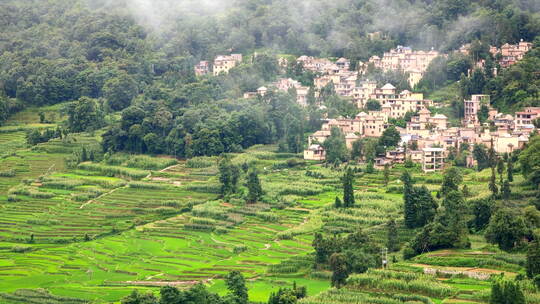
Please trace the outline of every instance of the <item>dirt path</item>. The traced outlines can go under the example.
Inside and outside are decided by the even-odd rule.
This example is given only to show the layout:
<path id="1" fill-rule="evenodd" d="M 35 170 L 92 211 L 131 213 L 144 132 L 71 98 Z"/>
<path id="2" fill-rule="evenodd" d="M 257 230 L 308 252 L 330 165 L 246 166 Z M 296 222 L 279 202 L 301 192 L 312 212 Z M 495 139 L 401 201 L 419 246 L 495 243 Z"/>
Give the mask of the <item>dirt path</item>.
<path id="1" fill-rule="evenodd" d="M 514 276 L 518 274 L 511 272 L 487 268 L 467 267 L 451 267 L 439 266 L 424 264 L 410 264 L 411 266 L 423 268 L 424 273 L 429 274 L 435 274 L 439 273 L 444 274 L 461 274 L 474 279 L 485 280 L 490 279 L 491 275 L 503 273 L 508 276 Z"/>
<path id="2" fill-rule="evenodd" d="M 196 280 L 174 281 L 130 281 L 118 282 L 129 285 L 146 286 L 188 286 L 195 285 L 199 283 L 207 284 L 213 279 L 209 278 L 207 279 L 202 280 L 198 281 Z"/>
<path id="3" fill-rule="evenodd" d="M 123 186 L 115 188 L 107 192 L 102 194 L 97 197 L 86 202 L 79 207 L 81 209 L 82 209 L 86 206 L 107 195 L 111 194 L 120 189 L 128 187 L 126 186 L 128 185 L 124 186 Z"/>
<path id="4" fill-rule="evenodd" d="M 170 166 L 161 170 L 158 171 L 160 172 L 165 172 L 170 169 L 171 169 L 180 165 L 181 164 L 177 164 Z"/>

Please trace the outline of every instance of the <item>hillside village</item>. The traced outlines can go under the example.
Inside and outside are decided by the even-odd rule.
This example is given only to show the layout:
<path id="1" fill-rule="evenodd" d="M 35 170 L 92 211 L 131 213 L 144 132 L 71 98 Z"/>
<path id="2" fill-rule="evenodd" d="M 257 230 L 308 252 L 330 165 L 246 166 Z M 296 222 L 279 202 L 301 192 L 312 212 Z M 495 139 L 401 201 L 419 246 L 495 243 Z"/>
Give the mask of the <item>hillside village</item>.
<path id="1" fill-rule="evenodd" d="M 535 128 L 533 121 L 540 117 L 540 107 L 527 107 L 513 115 L 500 113 L 492 107 L 488 95 L 472 95 L 470 100 L 464 100 L 464 114 L 460 126 L 450 126 L 448 119 L 444 114 L 431 113 L 430 109 L 436 110 L 442 106 L 431 100 L 425 99 L 422 93 L 417 93 L 406 90 L 399 91 L 391 82 L 377 88 L 377 82 L 364 77 L 369 66 L 386 71 L 401 71 L 407 73 L 409 85 L 414 88 L 421 80 L 432 60 L 439 56 L 448 56 L 435 51 L 413 50 L 409 47 L 399 46 L 387 52 L 381 57 L 372 55 L 366 63 L 358 62 L 356 70 L 351 70 L 351 61 L 343 57 L 333 61 L 326 58 L 318 58 L 304 55 L 297 58 L 296 62 L 305 70 L 316 74 L 312 87 L 304 86 L 298 81 L 291 78 L 280 78 L 275 82 L 259 88 L 254 92 L 245 92 L 243 98 L 251 98 L 262 97 L 272 90 L 287 92 L 294 90 L 298 104 L 305 107 L 308 105 L 308 95 L 312 89 L 315 97 L 327 86 L 332 85 L 335 92 L 357 106 L 359 113 L 353 118 L 325 118 L 321 129 L 308 137 L 307 147 L 304 151 L 304 159 L 308 160 L 323 161 L 327 158 L 323 143 L 330 136 L 332 128 L 337 128 L 344 134 L 347 148 L 352 149 L 353 143 L 363 138 L 379 138 L 387 128 L 391 126 L 390 120 L 403 118 L 410 115 L 405 127 L 396 127 L 401 137 L 401 141 L 398 146 L 373 160 L 375 166 L 381 167 L 387 164 L 403 163 L 407 160 L 420 164 L 424 172 L 442 171 L 445 167 L 445 162 L 452 150 L 465 150 L 472 152 L 474 145 L 483 145 L 488 149 L 492 147 L 498 153 L 510 153 L 525 146 Z M 521 41 L 515 45 L 505 44 L 499 48 L 491 46 L 489 50 L 503 69 L 517 63 L 532 47 L 532 43 Z M 216 57 L 211 67 L 209 61 L 202 61 L 194 67 L 198 76 L 225 73 L 242 62 L 242 54 L 233 54 L 229 56 L 221 55 Z M 375 101 L 380 104 L 380 111 L 365 111 L 368 101 Z M 472 44 L 466 44 L 459 48 L 456 52 L 466 55 L 470 54 Z M 477 163 L 469 152 L 466 159 L 466 167 L 474 167 Z M 487 120 L 482 123 L 478 117 L 483 108 L 487 108 Z M 287 67 L 288 61 L 282 57 L 279 62 L 281 67 Z M 476 67 L 484 67 L 486 61 L 482 59 L 476 63 Z"/>
<path id="2" fill-rule="evenodd" d="M 473 95 L 471 100 L 465 100 L 465 117 L 460 127 L 450 127 L 446 116 L 442 114 L 432 114 L 426 106 L 420 106 L 420 108 L 407 124 L 406 128 L 396 127 L 401 137 L 401 142 L 396 149 L 386 151 L 386 156 L 375 159 L 375 165 L 382 167 L 386 164 L 404 163 L 408 159 L 421 165 L 424 172 L 443 171 L 445 160 L 453 147 L 459 151 L 465 146 L 468 151 L 472 151 L 474 145 L 481 144 L 489 148 L 493 147 L 498 154 L 510 153 L 525 146 L 529 139 L 529 135 L 536 127 L 531 123 L 540 116 L 540 107 L 528 107 L 514 116 L 507 114 L 499 113 L 494 109 L 490 107 L 488 120 L 494 123 L 492 127 L 488 122 L 480 124 L 477 116 L 482 105 L 489 105 L 489 95 Z M 393 116 L 390 108 L 383 105 L 383 110 L 379 111 L 360 112 L 354 119 L 329 119 L 323 125 L 322 129 L 309 137 L 308 147 L 304 152 L 304 159 L 321 161 L 325 160 L 325 151 L 322 144 L 330 135 L 332 128 L 339 128 L 345 137 L 347 147 L 351 149 L 354 142 L 364 137 L 380 137 L 389 126 L 388 120 Z M 470 153 L 467 157 L 467 166 L 472 168 L 477 164 Z"/>

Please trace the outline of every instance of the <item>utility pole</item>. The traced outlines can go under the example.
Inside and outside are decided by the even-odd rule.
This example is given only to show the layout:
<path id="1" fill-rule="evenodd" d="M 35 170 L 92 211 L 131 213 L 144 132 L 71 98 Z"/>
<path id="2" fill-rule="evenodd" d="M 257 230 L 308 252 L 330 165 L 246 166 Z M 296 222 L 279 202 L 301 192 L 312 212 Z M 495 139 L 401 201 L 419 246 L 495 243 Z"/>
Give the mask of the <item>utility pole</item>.
<path id="1" fill-rule="evenodd" d="M 388 259 L 387 255 L 388 253 L 388 248 L 384 247 L 381 251 L 382 265 L 383 269 L 386 269 L 388 264 Z"/>

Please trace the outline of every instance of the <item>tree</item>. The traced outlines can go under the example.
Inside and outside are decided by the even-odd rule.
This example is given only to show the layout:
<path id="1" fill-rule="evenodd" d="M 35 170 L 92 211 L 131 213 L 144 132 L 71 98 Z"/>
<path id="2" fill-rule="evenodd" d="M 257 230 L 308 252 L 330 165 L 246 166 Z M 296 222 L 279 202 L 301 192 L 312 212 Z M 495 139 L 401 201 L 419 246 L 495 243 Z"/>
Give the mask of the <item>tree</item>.
<path id="1" fill-rule="evenodd" d="M 370 99 L 366 102 L 365 109 L 368 111 L 380 111 L 381 109 L 381 105 L 379 101 L 378 100 Z"/>
<path id="2" fill-rule="evenodd" d="M 337 237 L 328 238 L 324 238 L 321 233 L 315 233 L 314 239 L 312 245 L 315 250 L 315 260 L 316 264 L 326 264 L 330 255 L 341 250 L 341 239 Z"/>
<path id="3" fill-rule="evenodd" d="M 399 246 L 398 233 L 395 220 L 394 219 L 390 219 L 387 223 L 387 241 L 386 245 L 388 249 L 390 252 L 394 252 L 399 250 Z"/>
<path id="4" fill-rule="evenodd" d="M 477 162 L 477 167 L 478 171 L 481 171 L 486 168 L 490 167 L 490 162 L 487 150 L 485 145 L 481 144 L 475 144 L 473 148 L 473 156 L 474 158 Z"/>
<path id="5" fill-rule="evenodd" d="M 520 245 L 524 237 L 528 235 L 529 233 L 527 226 L 524 219 L 521 215 L 518 215 L 509 208 L 499 208 L 491 218 L 485 234 L 485 236 L 488 242 L 498 245 L 500 249 L 507 251 L 512 249 Z"/>
<path id="6" fill-rule="evenodd" d="M 530 243 L 527 250 L 527 254 L 526 269 L 527 276 L 531 279 L 538 275 L 540 275 L 540 242 L 537 238 L 534 241 Z"/>
<path id="7" fill-rule="evenodd" d="M 501 190 L 502 195 L 503 199 L 508 200 L 510 198 L 511 194 L 511 189 L 510 184 L 508 180 L 505 180 L 503 184 Z"/>
<path id="8" fill-rule="evenodd" d="M 410 257 L 428 251 L 451 248 L 470 248 L 470 243 L 468 240 L 468 231 L 464 216 L 465 203 L 460 191 L 451 191 L 445 197 L 443 201 L 443 209 L 432 222 L 427 223 L 423 228 L 414 238 L 410 244 L 410 249 L 407 250 L 407 256 Z"/>
<path id="9" fill-rule="evenodd" d="M 498 278 L 493 281 L 492 286 L 492 290 L 489 303 L 492 304 L 526 304 L 525 297 L 518 282 L 502 278 Z"/>
<path id="10" fill-rule="evenodd" d="M 472 74 L 471 79 L 471 93 L 474 94 L 482 94 L 484 87 L 486 82 L 484 72 L 480 69 L 475 69 Z"/>
<path id="11" fill-rule="evenodd" d="M 401 180 L 403 183 L 403 188 L 404 212 L 405 224 L 407 228 L 412 228 L 416 226 L 416 206 L 414 205 L 413 194 L 413 185 L 412 178 L 409 172 L 405 171 L 401 176 Z"/>
<path id="12" fill-rule="evenodd" d="M 354 206 L 355 202 L 353 186 L 354 180 L 354 173 L 351 168 L 347 168 L 346 172 L 342 178 L 344 195 L 343 196 L 343 205 L 345 208 L 349 208 Z"/>
<path id="13" fill-rule="evenodd" d="M 496 168 L 498 175 L 499 173 L 499 177 L 501 188 L 503 185 L 503 174 L 505 170 L 505 166 L 504 161 L 502 158 L 499 158 L 497 162 L 497 166 Z"/>
<path id="14" fill-rule="evenodd" d="M 157 154 L 162 153 L 164 149 L 164 145 L 163 138 L 154 133 L 151 132 L 144 135 L 143 140 L 147 152 L 153 154 Z"/>
<path id="15" fill-rule="evenodd" d="M 519 155 L 519 160 L 523 174 L 531 184 L 536 186 L 540 185 L 540 136 L 532 136 L 527 146 Z"/>
<path id="16" fill-rule="evenodd" d="M 454 191 L 458 191 L 463 178 L 459 169 L 455 167 L 451 167 L 445 171 L 441 188 L 441 192 L 443 196 L 446 196 L 449 192 Z"/>
<path id="17" fill-rule="evenodd" d="M 482 104 L 480 108 L 480 109 L 477 114 L 477 119 L 478 117 L 479 122 L 483 124 L 485 122 L 486 122 L 489 116 L 489 109 L 487 105 L 483 104 Z"/>
<path id="18" fill-rule="evenodd" d="M 390 177 L 390 166 L 389 164 L 385 164 L 384 167 L 383 176 L 384 174 L 384 182 L 385 186 L 388 186 L 389 181 Z"/>
<path id="19" fill-rule="evenodd" d="M 488 184 L 490 191 L 491 191 L 493 196 L 497 196 L 498 192 L 498 188 L 496 182 L 496 178 L 495 169 L 493 166 L 491 169 L 491 175 L 489 185 Z"/>
<path id="20" fill-rule="evenodd" d="M 404 185 L 403 195 L 404 205 L 404 210 L 405 226 L 408 228 L 413 228 L 422 227 L 433 220 L 436 213 L 437 205 L 430 192 L 425 186 L 417 187 L 413 186 L 413 182 L 409 173 L 406 170 L 402 175 L 401 179 Z"/>
<path id="21" fill-rule="evenodd" d="M 10 113 L 9 112 L 7 103 L 1 94 L 0 95 L 0 126 L 2 126 L 3 122 L 7 119 Z"/>
<path id="22" fill-rule="evenodd" d="M 306 298 L 307 294 L 307 290 L 305 286 L 297 287 L 295 281 L 292 288 L 279 288 L 278 293 L 271 293 L 267 304 L 293 304 L 297 303 L 298 299 Z"/>
<path id="23" fill-rule="evenodd" d="M 366 173 L 371 174 L 375 172 L 374 164 L 373 160 L 369 160 L 367 163 L 365 170 Z"/>
<path id="24" fill-rule="evenodd" d="M 512 157 L 508 157 L 507 166 L 507 179 L 509 182 L 513 182 L 513 162 L 511 158 Z"/>
<path id="25" fill-rule="evenodd" d="M 220 192 L 223 197 L 230 194 L 236 193 L 237 189 L 238 180 L 240 176 L 240 169 L 236 166 L 232 164 L 229 158 L 225 157 L 219 163 L 219 179 L 221 184 L 221 188 Z"/>
<path id="26" fill-rule="evenodd" d="M 427 224 L 433 220 L 436 214 L 437 207 L 438 207 L 436 202 L 433 198 L 429 190 L 425 185 L 420 187 L 414 187 L 412 191 L 413 201 L 412 205 L 416 206 L 415 215 L 415 227 L 421 227 Z"/>
<path id="27" fill-rule="evenodd" d="M 473 215 L 472 226 L 477 230 L 475 231 L 480 231 L 484 229 L 489 223 L 492 213 L 494 203 L 492 198 L 484 198 L 470 201 L 470 205 L 472 206 L 472 211 Z"/>
<path id="28" fill-rule="evenodd" d="M 347 161 L 349 157 L 348 152 L 345 141 L 345 137 L 339 128 L 332 127 L 330 136 L 326 139 L 322 145 L 326 151 L 326 161 L 331 164 L 338 164 Z"/>
<path id="29" fill-rule="evenodd" d="M 237 304 L 248 304 L 248 290 L 246 286 L 244 276 L 238 271 L 231 271 L 226 278 L 226 284 L 229 291 Z"/>
<path id="30" fill-rule="evenodd" d="M 340 198 L 336 196 L 334 204 L 335 209 L 336 208 L 341 208 L 342 206 L 342 202 Z"/>
<path id="31" fill-rule="evenodd" d="M 248 179 L 247 184 L 248 192 L 247 201 L 250 203 L 254 203 L 258 201 L 261 197 L 263 193 L 263 192 L 257 172 L 253 169 L 248 175 Z"/>
<path id="32" fill-rule="evenodd" d="M 330 256 L 329 263 L 331 271 L 332 271 L 331 284 L 333 287 L 340 288 L 344 285 L 349 275 L 349 271 L 347 263 L 347 260 L 345 255 L 341 253 L 335 253 Z"/>
<path id="33" fill-rule="evenodd" d="M 138 93 L 138 89 L 136 81 L 131 76 L 126 73 L 123 73 L 117 77 L 113 78 L 106 81 L 103 87 L 104 96 L 107 101 L 107 105 L 114 111 L 118 111 L 128 107 L 131 103 L 133 99 Z"/>
<path id="34" fill-rule="evenodd" d="M 128 296 L 122 299 L 121 303 L 124 304 L 158 304 L 158 301 L 152 293 L 144 294 L 140 294 L 137 290 L 133 290 L 131 294 Z"/>
<path id="35" fill-rule="evenodd" d="M 285 140 L 287 147 L 287 151 L 293 153 L 300 153 L 303 149 L 304 136 L 304 132 L 303 119 L 302 121 L 289 114 L 286 119 L 288 123 L 286 133 Z"/>
<path id="36" fill-rule="evenodd" d="M 351 154 L 351 158 L 352 160 L 356 160 L 361 159 L 364 155 L 364 150 L 363 152 L 364 147 L 364 143 L 362 139 L 361 139 L 354 141 L 352 144 Z"/>
<path id="37" fill-rule="evenodd" d="M 66 110 L 68 117 L 68 129 L 72 132 L 80 132 L 87 131 L 96 130 L 104 126 L 104 117 L 100 107 L 96 100 L 92 99 L 88 97 L 81 97 L 80 99 L 67 105 Z"/>
<path id="38" fill-rule="evenodd" d="M 396 128 L 395 126 L 389 126 L 388 128 L 384 130 L 380 138 L 379 139 L 379 146 L 386 147 L 386 148 L 391 147 L 397 147 L 401 139 L 400 133 L 399 132 Z"/>
<path id="39" fill-rule="evenodd" d="M 466 197 L 470 196 L 471 195 L 471 191 L 470 191 L 468 186 L 467 185 L 463 185 L 462 190 L 463 195 Z"/>

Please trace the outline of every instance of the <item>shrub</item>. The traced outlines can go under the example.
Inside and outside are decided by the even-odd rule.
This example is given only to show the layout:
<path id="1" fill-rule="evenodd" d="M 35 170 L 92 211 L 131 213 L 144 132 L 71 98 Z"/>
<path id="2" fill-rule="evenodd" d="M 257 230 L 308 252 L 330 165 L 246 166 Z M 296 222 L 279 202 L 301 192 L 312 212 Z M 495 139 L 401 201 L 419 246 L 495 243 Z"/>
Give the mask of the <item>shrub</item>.
<path id="1" fill-rule="evenodd" d="M 9 202 L 18 202 L 22 200 L 15 195 L 8 195 L 7 200 Z"/>
<path id="2" fill-rule="evenodd" d="M 127 185 L 131 188 L 142 189 L 151 189 L 156 190 L 167 189 L 168 187 L 168 185 L 156 183 L 138 182 L 131 182 Z"/>
<path id="3" fill-rule="evenodd" d="M 209 157 L 195 157 L 188 160 L 187 159 L 186 166 L 188 168 L 207 168 L 212 166 L 216 164 L 216 162 L 215 158 Z"/>
<path id="4" fill-rule="evenodd" d="M 0 177 L 14 177 L 16 175 L 15 170 L 11 169 L 4 171 L 0 171 Z"/>
<path id="5" fill-rule="evenodd" d="M 148 170 L 160 170 L 175 165 L 179 162 L 175 159 L 169 158 L 160 158 L 152 157 L 144 155 L 136 155 L 138 156 L 133 156 L 128 159 L 125 164 L 128 167 L 132 168 L 136 168 Z"/>
<path id="6" fill-rule="evenodd" d="M 238 245 L 233 248 L 233 252 L 236 254 L 239 254 L 248 250 L 247 246 L 243 245 Z"/>
<path id="7" fill-rule="evenodd" d="M 279 221 L 279 217 L 277 214 L 270 212 L 260 212 L 256 214 L 257 216 L 258 217 L 267 222 L 271 222 L 274 223 Z"/>
<path id="8" fill-rule="evenodd" d="M 200 183 L 202 184 L 192 184 L 186 187 L 186 190 L 195 192 L 204 193 L 208 193 L 219 194 L 221 189 L 220 190 L 220 185 L 216 184 L 210 184 L 206 183 L 204 184 Z"/>
<path id="9" fill-rule="evenodd" d="M 23 246 L 17 245 L 11 248 L 11 251 L 15 253 L 23 253 L 28 252 L 32 250 L 32 247 L 27 246 Z"/>
<path id="10" fill-rule="evenodd" d="M 294 237 L 294 235 L 292 231 L 290 230 L 286 230 L 288 231 L 283 231 L 278 233 L 277 235 L 277 239 L 280 240 L 292 240 Z"/>
<path id="11" fill-rule="evenodd" d="M 84 181 L 80 180 L 72 179 L 67 179 L 63 178 L 61 179 L 50 179 L 43 181 L 43 186 L 48 188 L 59 189 L 63 189 L 67 190 L 72 189 L 76 187 L 84 185 Z"/>
<path id="12" fill-rule="evenodd" d="M 213 219 L 209 218 L 199 217 L 192 217 L 190 220 L 190 222 L 195 224 L 210 225 L 216 225 L 217 223 L 217 221 Z"/>
<path id="13" fill-rule="evenodd" d="M 135 179 L 140 179 L 148 176 L 150 172 L 142 170 L 127 168 L 111 166 L 104 165 L 91 163 L 82 163 L 78 165 L 79 169 L 91 171 L 95 171 L 99 172 L 108 176 L 116 176 L 127 177 Z"/>

